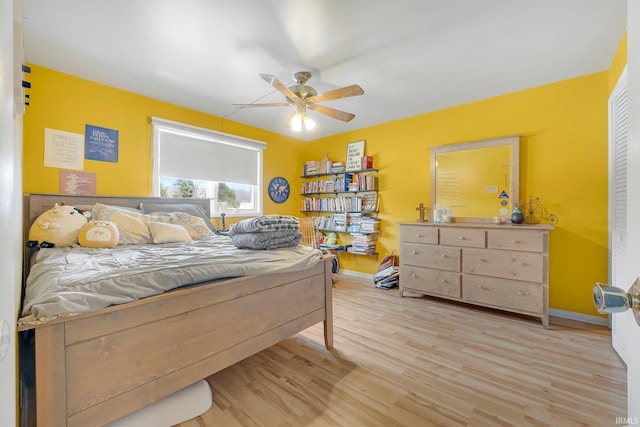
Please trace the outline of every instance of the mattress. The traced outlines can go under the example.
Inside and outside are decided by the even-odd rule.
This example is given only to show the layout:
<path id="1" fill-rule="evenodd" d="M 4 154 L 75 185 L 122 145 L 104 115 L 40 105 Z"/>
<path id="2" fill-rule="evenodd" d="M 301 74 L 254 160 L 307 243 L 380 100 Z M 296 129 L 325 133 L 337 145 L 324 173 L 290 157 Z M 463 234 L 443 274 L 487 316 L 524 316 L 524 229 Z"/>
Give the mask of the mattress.
<path id="1" fill-rule="evenodd" d="M 77 246 L 41 249 L 36 253 L 27 279 L 20 325 L 34 325 L 60 317 L 95 311 L 112 305 L 126 303 L 181 287 L 224 278 L 280 272 L 291 272 L 310 268 L 321 260 L 323 252 L 304 246 L 295 246 L 270 250 L 238 249 L 228 236 L 215 235 L 203 239 L 180 243 L 137 245 L 124 245 L 111 249 L 96 249 Z"/>

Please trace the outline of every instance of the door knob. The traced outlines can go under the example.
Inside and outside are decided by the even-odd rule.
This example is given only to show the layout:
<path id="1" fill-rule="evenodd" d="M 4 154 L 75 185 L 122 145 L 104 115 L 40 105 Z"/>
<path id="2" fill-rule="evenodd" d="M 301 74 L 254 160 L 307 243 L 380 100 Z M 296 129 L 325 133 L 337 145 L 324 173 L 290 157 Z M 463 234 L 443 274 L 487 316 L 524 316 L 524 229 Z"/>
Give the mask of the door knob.
<path id="1" fill-rule="evenodd" d="M 593 294 L 594 304 L 599 313 L 616 313 L 623 312 L 630 308 L 633 310 L 636 322 L 640 327 L 640 276 L 630 288 L 628 292 L 620 288 L 606 285 L 601 283 L 595 283 L 593 290 Z"/>

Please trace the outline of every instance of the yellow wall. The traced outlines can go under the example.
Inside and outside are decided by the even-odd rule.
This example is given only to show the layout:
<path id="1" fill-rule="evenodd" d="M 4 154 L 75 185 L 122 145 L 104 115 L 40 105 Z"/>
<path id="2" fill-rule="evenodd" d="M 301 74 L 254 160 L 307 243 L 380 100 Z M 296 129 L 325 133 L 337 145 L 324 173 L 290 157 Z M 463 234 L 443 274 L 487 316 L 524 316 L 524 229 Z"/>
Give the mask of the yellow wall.
<path id="1" fill-rule="evenodd" d="M 283 205 L 275 205 L 264 192 L 265 212 L 298 215 L 302 197 L 299 193 L 302 162 L 309 159 L 321 160 L 327 152 L 331 160 L 345 160 L 347 143 L 366 139 L 366 154 L 374 156 L 374 167 L 380 169 L 380 203 L 382 227 L 378 249 L 382 255 L 398 248 L 398 222 L 418 219 L 416 208 L 420 202 L 430 207 L 430 186 L 429 147 L 522 134 L 520 198 L 536 197 L 561 220 L 551 235 L 550 280 L 550 304 L 551 308 L 596 315 L 590 295 L 593 282 L 607 280 L 607 98 L 609 90 L 608 73 L 603 72 L 434 112 L 309 142 L 303 142 L 127 92 L 94 83 L 37 66 L 32 66 L 32 105 L 25 116 L 24 171 L 24 192 L 57 192 L 59 169 L 43 167 L 43 140 L 45 127 L 83 134 L 85 123 L 119 130 L 120 144 L 119 162 L 115 164 L 85 160 L 85 170 L 97 173 L 98 194 L 127 195 L 148 195 L 151 191 L 151 141 L 149 117 L 154 116 L 266 141 L 264 183 L 278 175 L 285 176 L 291 183 L 292 195 Z M 378 265 L 375 257 L 342 254 L 341 261 L 343 268 L 364 273 L 373 273 Z"/>
<path id="2" fill-rule="evenodd" d="M 86 123 L 119 131 L 119 154 L 117 163 L 85 160 L 84 171 L 96 173 L 97 181 L 97 195 L 127 195 L 144 196 L 151 195 L 152 189 L 151 127 L 148 120 L 153 116 L 267 142 L 267 148 L 264 153 L 264 166 L 263 179 L 266 184 L 273 177 L 279 175 L 289 176 L 298 175 L 302 159 L 300 149 L 301 141 L 206 114 L 78 78 L 32 64 L 31 83 L 31 103 L 24 117 L 24 177 L 23 188 L 25 192 L 57 193 L 59 189 L 59 168 L 44 167 L 44 129 L 49 128 L 83 134 Z M 279 205 L 272 203 L 265 191 L 263 199 L 265 212 L 272 213 L 290 214 L 294 204 Z"/>
<path id="3" fill-rule="evenodd" d="M 609 93 L 612 92 L 621 74 L 627 63 L 627 32 L 625 32 L 619 44 L 613 60 L 610 67 L 609 72 Z"/>
<path id="4" fill-rule="evenodd" d="M 560 218 L 550 237 L 550 307 L 558 309 L 593 315 L 597 315 L 592 301 L 591 290 L 594 282 L 607 280 L 607 115 L 608 73 L 602 72 L 397 121 L 315 141 L 307 150 L 307 157 L 320 159 L 327 150 L 331 159 L 343 158 L 347 142 L 366 139 L 366 154 L 374 156 L 374 167 L 380 169 L 380 186 L 382 230 L 378 249 L 383 254 L 398 248 L 398 222 L 417 220 L 416 207 L 421 203 L 431 207 L 430 188 L 429 147 L 522 134 L 521 152 L 520 201 L 527 201 L 531 197 L 539 198 L 549 211 Z M 371 273 L 376 261 L 345 255 L 342 259 L 342 267 Z"/>

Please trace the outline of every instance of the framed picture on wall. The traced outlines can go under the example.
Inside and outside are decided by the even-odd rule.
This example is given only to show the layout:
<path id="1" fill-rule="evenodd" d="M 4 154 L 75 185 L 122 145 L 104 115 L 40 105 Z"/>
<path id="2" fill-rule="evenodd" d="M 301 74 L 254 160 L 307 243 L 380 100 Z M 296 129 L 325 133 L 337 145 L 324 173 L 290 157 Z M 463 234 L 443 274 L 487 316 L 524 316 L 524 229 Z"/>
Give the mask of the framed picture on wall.
<path id="1" fill-rule="evenodd" d="M 346 164 L 345 170 L 349 171 L 361 170 L 361 159 L 365 153 L 365 140 L 349 143 L 347 147 Z"/>

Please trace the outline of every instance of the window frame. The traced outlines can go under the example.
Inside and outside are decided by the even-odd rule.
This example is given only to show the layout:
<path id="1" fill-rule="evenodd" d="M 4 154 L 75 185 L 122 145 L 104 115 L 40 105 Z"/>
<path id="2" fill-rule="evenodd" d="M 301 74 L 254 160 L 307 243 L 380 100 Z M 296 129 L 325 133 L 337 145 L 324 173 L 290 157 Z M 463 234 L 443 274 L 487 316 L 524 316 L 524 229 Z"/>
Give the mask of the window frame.
<path id="1" fill-rule="evenodd" d="M 256 151 L 258 156 L 258 168 L 254 193 L 255 205 L 253 210 L 227 210 L 226 214 L 236 217 L 248 217 L 262 215 L 264 205 L 263 200 L 263 152 L 266 148 L 266 142 L 251 139 L 177 122 L 151 116 L 152 134 L 152 195 L 159 198 L 161 193 L 160 166 L 160 141 L 162 132 L 173 133 L 184 137 L 207 141 L 216 144 L 224 144 Z M 221 212 L 217 208 L 216 198 L 211 197 L 211 217 L 220 217 Z M 217 187 L 214 195 L 217 196 Z"/>

